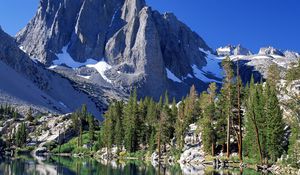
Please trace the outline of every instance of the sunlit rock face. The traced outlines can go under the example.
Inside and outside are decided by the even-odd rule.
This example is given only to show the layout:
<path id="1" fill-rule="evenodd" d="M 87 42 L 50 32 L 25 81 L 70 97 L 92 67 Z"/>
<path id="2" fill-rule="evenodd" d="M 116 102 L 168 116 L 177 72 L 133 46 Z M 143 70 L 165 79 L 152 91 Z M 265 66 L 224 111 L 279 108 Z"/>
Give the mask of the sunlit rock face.
<path id="1" fill-rule="evenodd" d="M 144 96 L 149 95 L 157 99 L 163 93 L 168 90 L 170 95 L 180 98 L 187 93 L 191 85 L 195 84 L 199 91 L 206 88 L 208 83 L 197 76 L 193 68 L 193 66 L 200 70 L 207 64 L 206 52 L 213 53 L 202 38 L 181 22 L 174 15 L 170 13 L 161 14 L 147 6 L 144 0 L 59 0 L 55 1 L 51 0 L 41 0 L 38 10 L 35 16 L 22 31 L 19 32 L 16 37 L 20 47 L 31 56 L 47 66 L 52 66 L 56 63 L 64 63 L 59 60 L 64 60 L 65 65 L 73 68 L 70 63 L 81 63 L 81 67 L 86 66 L 91 60 L 98 61 L 104 61 L 111 67 L 104 70 L 101 77 L 113 87 L 128 92 L 137 87 L 139 96 Z M 203 71 L 203 76 L 207 76 L 212 81 L 220 79 Z M 167 69 L 175 76 L 172 77 L 168 76 Z M 174 77 L 176 77 L 178 81 L 174 81 Z"/>

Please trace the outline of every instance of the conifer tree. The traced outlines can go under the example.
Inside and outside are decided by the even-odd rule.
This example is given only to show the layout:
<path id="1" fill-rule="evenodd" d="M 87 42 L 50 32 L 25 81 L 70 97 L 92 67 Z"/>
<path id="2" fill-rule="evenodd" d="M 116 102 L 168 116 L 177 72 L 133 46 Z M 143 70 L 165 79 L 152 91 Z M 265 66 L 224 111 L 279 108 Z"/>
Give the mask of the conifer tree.
<path id="1" fill-rule="evenodd" d="M 252 75 L 247 102 L 246 105 L 246 114 L 245 127 L 246 133 L 244 139 L 244 154 L 251 158 L 259 159 L 262 164 L 263 161 L 263 155 L 261 143 L 261 134 L 259 128 L 259 121 L 258 119 L 261 115 L 259 110 L 257 109 L 259 104 L 259 96 L 257 88 L 254 83 L 254 79 Z M 256 144 L 252 144 L 254 140 Z"/>
<path id="2" fill-rule="evenodd" d="M 200 126 L 201 126 L 204 149 L 206 152 L 210 152 L 213 157 L 215 153 L 216 139 L 216 134 L 214 122 L 216 118 L 215 113 L 215 104 L 216 90 L 217 88 L 215 83 L 211 83 L 213 84 L 210 84 L 208 89 L 207 92 L 202 93 L 200 97 L 200 102 L 202 109 L 202 115 L 203 117 L 199 120 Z"/>
<path id="3" fill-rule="evenodd" d="M 225 104 L 225 99 L 223 95 L 225 93 L 220 93 L 222 94 L 219 94 L 217 99 L 216 102 L 216 108 L 215 112 L 216 118 L 216 134 L 217 144 L 222 146 L 222 151 L 223 153 L 225 152 L 226 136 L 227 120 L 226 114 L 226 110 L 224 106 Z M 222 89 L 221 91 L 223 91 Z"/>
<path id="4" fill-rule="evenodd" d="M 114 114 L 117 115 L 114 117 L 116 121 L 115 120 L 114 135 L 114 141 L 118 149 L 122 148 L 124 135 L 123 116 L 123 103 L 122 101 L 120 102 L 116 102 L 114 110 L 115 110 Z"/>
<path id="5" fill-rule="evenodd" d="M 276 87 L 277 82 L 280 80 L 280 71 L 278 66 L 276 66 L 278 65 L 274 63 L 269 66 L 267 74 L 268 76 L 267 82 L 268 82 L 270 86 Z"/>
<path id="6" fill-rule="evenodd" d="M 280 157 L 284 150 L 282 145 L 284 137 L 284 126 L 282 112 L 280 108 L 278 99 L 276 95 L 275 85 L 272 85 L 266 84 L 266 88 L 265 93 L 266 99 L 265 108 L 266 112 L 265 112 L 267 120 L 266 136 L 266 146 L 269 157 L 273 161 L 275 161 Z"/>
<path id="7" fill-rule="evenodd" d="M 222 65 L 225 73 L 225 77 L 223 87 L 224 91 L 221 91 L 225 93 L 223 98 L 227 99 L 223 102 L 225 102 L 224 106 L 226 110 L 227 122 L 227 137 L 226 141 L 227 145 L 227 158 L 229 158 L 230 154 L 230 141 L 231 129 L 232 107 L 233 109 L 232 103 L 233 93 L 232 95 L 233 83 L 233 79 L 234 75 L 232 67 L 232 63 L 230 59 L 230 57 L 227 57 L 223 60 Z"/>
<path id="8" fill-rule="evenodd" d="M 185 111 L 186 121 L 186 127 L 190 124 L 191 124 L 197 121 L 198 120 L 199 112 L 199 105 L 197 103 L 197 99 L 198 95 L 194 85 L 191 86 L 190 91 L 188 97 L 185 99 L 186 103 L 184 111 Z"/>
<path id="9" fill-rule="evenodd" d="M 26 120 L 32 122 L 34 120 L 32 108 L 30 107 L 26 115 Z"/>
<path id="10" fill-rule="evenodd" d="M 27 136 L 26 126 L 24 122 L 22 122 L 19 126 L 15 134 L 15 140 L 16 144 L 18 147 L 22 147 L 26 144 Z"/>
<path id="11" fill-rule="evenodd" d="M 131 94 L 130 98 L 127 104 L 125 105 L 124 110 L 124 133 L 125 133 L 124 137 L 125 147 L 128 152 L 134 152 L 136 151 L 138 146 L 137 127 L 137 123 L 136 123 L 138 115 L 138 114 L 137 94 L 136 89 L 135 89 L 133 93 L 134 94 Z"/>
<path id="12" fill-rule="evenodd" d="M 90 113 L 88 116 L 89 131 L 89 139 L 91 144 L 93 144 L 93 143 L 95 140 L 95 129 L 94 122 L 94 118 Z"/>
<path id="13" fill-rule="evenodd" d="M 185 122 L 186 122 L 185 118 L 185 110 L 184 112 L 185 106 L 185 101 L 186 100 L 182 99 L 180 105 L 179 103 L 178 113 L 175 126 L 176 142 L 177 147 L 180 151 L 183 147 L 184 143 L 184 137 L 186 125 Z"/>

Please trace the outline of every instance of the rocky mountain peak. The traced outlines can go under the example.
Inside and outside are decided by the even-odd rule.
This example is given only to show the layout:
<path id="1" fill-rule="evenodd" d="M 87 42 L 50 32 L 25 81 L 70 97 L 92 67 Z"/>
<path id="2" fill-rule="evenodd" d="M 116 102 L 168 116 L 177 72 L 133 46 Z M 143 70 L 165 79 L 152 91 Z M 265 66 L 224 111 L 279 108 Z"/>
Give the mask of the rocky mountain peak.
<path id="1" fill-rule="evenodd" d="M 128 22 L 132 20 L 134 17 L 138 15 L 141 9 L 145 6 L 146 6 L 146 4 L 145 0 L 125 0 L 124 4 L 122 8 L 122 13 L 121 18 Z"/>
<path id="2" fill-rule="evenodd" d="M 295 58 L 293 59 L 300 58 L 300 53 L 292 51 L 287 50 L 287 51 L 284 52 L 285 57 L 290 58 Z"/>
<path id="3" fill-rule="evenodd" d="M 258 54 L 261 55 L 275 55 L 284 56 L 284 55 L 280 50 L 270 46 L 269 47 L 265 47 L 261 48 L 260 49 Z"/>
<path id="4" fill-rule="evenodd" d="M 156 98 L 167 90 L 175 95 L 179 97 L 186 94 L 189 89 L 190 85 L 195 84 L 198 89 L 207 87 L 208 82 L 199 82 L 200 74 L 196 80 L 195 71 L 208 64 L 206 51 L 213 52 L 199 35 L 194 32 L 187 26 L 178 20 L 174 14 L 170 13 L 161 14 L 147 6 L 144 0 L 42 0 L 38 11 L 35 16 L 31 21 L 16 37 L 18 42 L 27 53 L 33 57 L 38 58 L 40 62 L 48 66 L 59 63 L 61 65 L 70 65 L 65 62 L 77 63 L 75 65 L 87 66 L 87 62 L 92 60 L 93 64 L 102 61 L 102 64 L 92 66 L 101 74 L 102 80 L 104 80 L 114 88 L 123 90 L 128 92 L 134 87 L 138 87 L 138 91 L 141 96 L 149 95 Z M 178 81 L 174 81 L 168 77 L 169 74 L 176 76 Z M 209 75 L 209 80 L 213 81 L 214 77 Z M 200 83 L 194 83 L 194 79 Z M 104 63 L 105 67 L 101 67 Z"/>
<path id="5" fill-rule="evenodd" d="M 252 52 L 248 49 L 244 48 L 243 46 L 239 44 L 239 45 L 236 46 L 232 45 L 228 45 L 224 47 L 221 47 L 216 50 L 218 55 L 220 56 L 224 56 L 241 55 L 252 55 Z"/>

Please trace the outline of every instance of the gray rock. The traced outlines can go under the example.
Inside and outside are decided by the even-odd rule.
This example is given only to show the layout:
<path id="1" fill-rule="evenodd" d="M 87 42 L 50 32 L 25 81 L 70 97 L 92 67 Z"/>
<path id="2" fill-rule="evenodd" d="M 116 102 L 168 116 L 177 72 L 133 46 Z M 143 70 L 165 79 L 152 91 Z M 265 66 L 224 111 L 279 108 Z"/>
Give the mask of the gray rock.
<path id="1" fill-rule="evenodd" d="M 84 93 L 75 89 L 72 82 L 55 73 L 44 68 L 43 64 L 36 63 L 29 58 L 26 53 L 19 49 L 14 39 L 0 29 L 0 82 L 1 80 L 0 89 L 0 103 L 9 103 L 19 108 L 26 106 L 30 106 L 38 110 L 42 110 L 42 112 L 49 112 L 64 113 L 73 111 L 85 103 L 89 106 L 90 111 L 97 117 L 101 117 L 101 109 L 97 107 L 95 103 Z"/>
<path id="2" fill-rule="evenodd" d="M 279 50 L 273 47 L 269 46 L 269 47 L 262 48 L 260 49 L 258 54 L 261 55 L 275 55 L 284 56 L 284 54 Z"/>
<path id="3" fill-rule="evenodd" d="M 218 48 L 217 50 L 217 54 L 220 56 L 224 56 L 241 55 L 252 55 L 252 52 L 249 50 L 240 45 L 235 46 L 231 45 L 229 45 L 227 46 Z"/>
<path id="4" fill-rule="evenodd" d="M 162 15 L 146 6 L 145 0 L 59 0 L 55 1 L 47 0 L 41 0 L 39 9 L 35 16 L 25 28 L 17 34 L 17 41 L 30 56 L 34 57 L 47 66 L 51 65 L 53 60 L 57 59 L 57 54 L 61 53 L 63 47 L 68 46 L 67 52 L 74 60 L 82 63 L 91 58 L 97 60 L 102 60 L 103 57 L 112 67 L 110 70 L 105 71 L 105 75 L 112 81 L 112 88 L 121 90 L 127 93 L 137 86 L 139 96 L 144 96 L 149 95 L 157 99 L 164 91 L 168 90 L 170 95 L 180 98 L 187 93 L 191 85 L 195 84 L 198 90 L 206 89 L 207 83 L 200 81 L 191 75 L 188 80 L 182 78 L 193 74 L 192 64 L 200 68 L 206 65 L 206 54 L 199 50 L 200 48 L 206 51 L 214 52 L 206 45 L 204 40 L 200 37 L 188 27 L 182 23 L 172 13 L 167 13 Z M 167 78 L 166 68 L 168 68 L 173 74 L 181 79 L 183 83 L 179 84 Z M 92 80 L 95 85 L 95 80 Z"/>

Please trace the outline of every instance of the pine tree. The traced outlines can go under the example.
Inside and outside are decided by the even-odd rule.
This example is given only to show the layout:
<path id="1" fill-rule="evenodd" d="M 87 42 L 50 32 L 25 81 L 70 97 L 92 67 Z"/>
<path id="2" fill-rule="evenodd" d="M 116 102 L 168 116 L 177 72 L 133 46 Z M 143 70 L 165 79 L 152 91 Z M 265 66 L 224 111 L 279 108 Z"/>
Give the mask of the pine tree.
<path id="1" fill-rule="evenodd" d="M 114 104 L 110 106 L 108 110 L 104 115 L 105 119 L 102 126 L 101 131 L 101 136 L 99 137 L 104 144 L 104 145 L 108 150 L 108 151 L 112 148 L 114 141 L 114 131 L 113 116 Z"/>
<path id="2" fill-rule="evenodd" d="M 26 115 L 26 120 L 32 122 L 34 119 L 33 115 L 32 108 L 30 107 Z"/>
<path id="3" fill-rule="evenodd" d="M 115 109 L 115 120 L 114 137 L 114 141 L 118 149 L 122 148 L 124 135 L 123 120 L 123 103 L 122 101 L 120 102 L 116 102 Z"/>
<path id="4" fill-rule="evenodd" d="M 94 121 L 94 117 L 93 116 L 89 114 L 88 117 L 89 131 L 89 139 L 91 144 L 93 144 L 93 143 L 95 140 L 95 130 Z"/>
<path id="5" fill-rule="evenodd" d="M 265 108 L 266 112 L 265 112 L 267 120 L 266 139 L 266 146 L 268 154 L 272 161 L 275 161 L 280 157 L 284 150 L 282 144 L 284 137 L 284 126 L 282 112 L 280 108 L 278 99 L 276 95 L 276 91 L 274 85 L 273 86 L 268 84 L 266 84 L 266 92 L 265 90 L 266 101 Z"/>
<path id="6" fill-rule="evenodd" d="M 181 150 L 183 148 L 184 142 L 184 137 L 186 125 L 185 123 L 186 123 L 185 117 L 186 119 L 184 108 L 185 110 L 185 101 L 186 100 L 182 99 L 180 105 L 179 103 L 178 113 L 175 126 L 176 144 L 178 149 Z"/>
<path id="7" fill-rule="evenodd" d="M 153 99 L 150 99 L 148 104 L 147 107 L 146 124 L 147 129 L 146 134 L 146 142 L 149 143 L 149 150 L 152 151 L 156 148 L 156 140 L 155 140 L 157 124 L 158 118 L 157 109 L 156 109 L 157 107 Z"/>
<path id="8" fill-rule="evenodd" d="M 24 122 L 20 124 L 15 134 L 15 140 L 16 144 L 18 147 L 22 147 L 26 144 L 27 136 L 26 126 Z"/>
<path id="9" fill-rule="evenodd" d="M 137 94 L 136 89 L 135 89 L 133 94 L 131 94 L 128 104 L 125 105 L 124 110 L 124 131 L 125 135 L 124 137 L 125 147 L 128 152 L 134 152 L 137 150 L 138 144 L 137 127 L 137 123 L 136 123 L 138 116 L 137 117 L 138 113 Z"/>
<path id="10" fill-rule="evenodd" d="M 222 150 L 223 154 L 225 152 L 226 136 L 227 121 L 226 118 L 226 110 L 224 106 L 225 104 L 225 99 L 223 95 L 221 95 L 225 93 L 221 93 L 220 95 L 219 93 L 216 103 L 216 128 L 217 144 L 222 146 Z"/>
<path id="11" fill-rule="evenodd" d="M 288 151 L 289 159 L 289 164 L 290 162 L 292 166 L 296 168 L 300 168 L 300 134 L 300 127 L 298 121 L 295 119 L 294 119 L 291 126 L 292 130 L 291 135 L 289 139 L 289 147 Z"/>
<path id="12" fill-rule="evenodd" d="M 267 76 L 268 74 L 268 78 L 267 82 L 271 85 L 270 86 L 276 87 L 277 83 L 280 79 L 280 71 L 278 66 L 276 65 L 278 64 L 273 63 L 275 64 L 271 64 L 268 69 Z"/>
<path id="13" fill-rule="evenodd" d="M 262 164 L 263 162 L 263 156 L 261 140 L 262 138 L 259 123 L 259 119 L 262 115 L 260 110 L 260 95 L 257 87 L 254 83 L 254 79 L 252 75 L 249 89 L 250 89 L 248 96 L 248 98 L 246 104 L 246 112 L 245 127 L 246 133 L 244 139 L 244 151 L 245 155 L 251 158 L 253 158 L 257 160 L 259 159 Z M 255 139 L 256 144 L 252 144 Z"/>
<path id="14" fill-rule="evenodd" d="M 232 91 L 233 77 L 234 75 L 232 67 L 232 63 L 229 57 L 227 57 L 223 60 L 222 64 L 225 74 L 224 84 L 223 87 L 224 91 L 221 91 L 225 93 L 224 96 L 226 98 L 224 106 L 226 110 L 227 122 L 227 141 L 226 139 L 227 145 L 227 158 L 229 158 L 230 154 L 230 141 L 231 129 L 232 107 L 233 109 L 232 102 L 232 97 L 233 99 Z"/>
<path id="15" fill-rule="evenodd" d="M 197 121 L 198 120 L 199 112 L 199 105 L 197 103 L 197 99 L 198 95 L 196 91 L 194 84 L 190 89 L 190 91 L 188 97 L 184 100 L 186 101 L 185 110 L 184 108 L 186 119 L 185 117 L 187 127 L 188 125 L 193 123 Z"/>
<path id="16" fill-rule="evenodd" d="M 297 65 L 291 65 L 291 66 L 290 70 L 289 68 L 286 74 L 286 80 L 290 81 L 297 80 L 299 79 L 300 75 L 300 60 L 299 58 L 298 63 Z"/>

